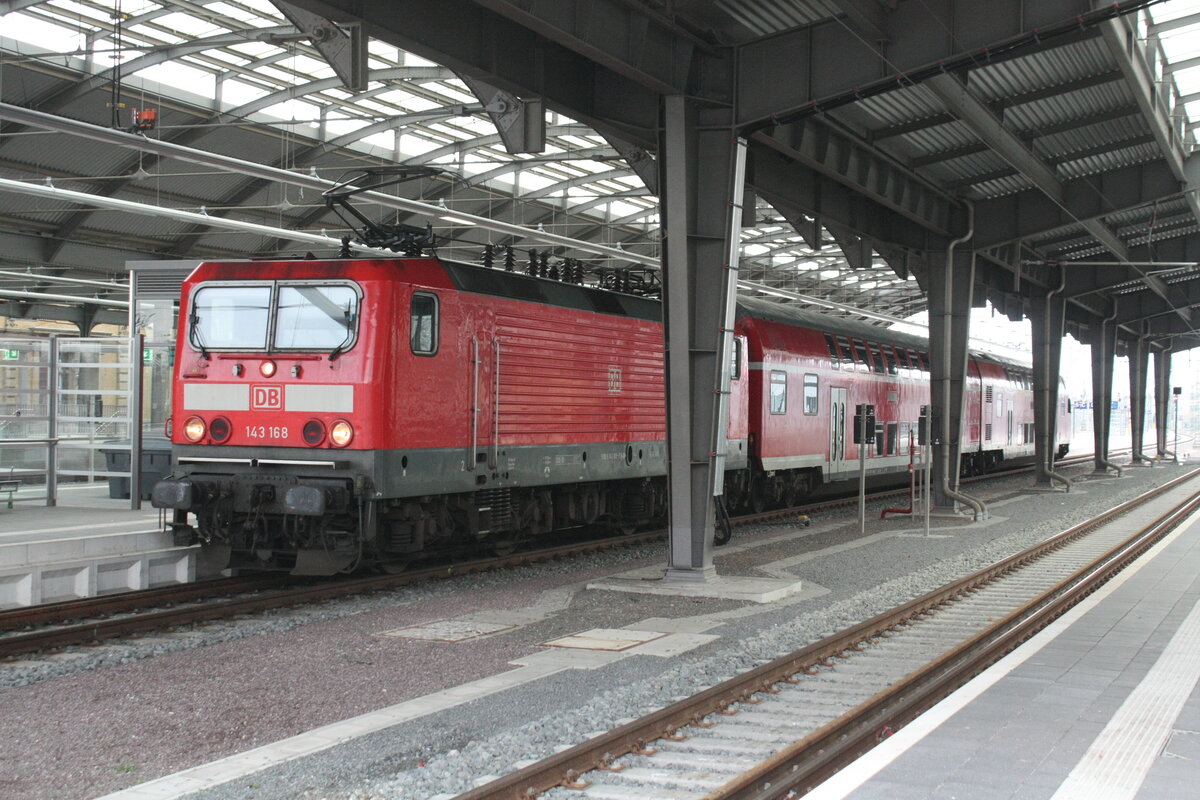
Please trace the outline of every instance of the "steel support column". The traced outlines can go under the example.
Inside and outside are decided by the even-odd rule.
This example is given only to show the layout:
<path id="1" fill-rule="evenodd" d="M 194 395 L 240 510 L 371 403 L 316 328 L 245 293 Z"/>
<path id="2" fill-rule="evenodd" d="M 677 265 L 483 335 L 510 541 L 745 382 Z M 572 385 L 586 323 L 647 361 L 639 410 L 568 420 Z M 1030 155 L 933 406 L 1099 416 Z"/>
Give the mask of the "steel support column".
<path id="1" fill-rule="evenodd" d="M 1136 464 L 1150 460 L 1143 454 L 1144 444 L 1144 432 L 1146 405 L 1147 376 L 1149 364 L 1149 345 L 1146 337 L 1138 337 L 1128 345 L 1130 397 L 1131 462 Z"/>
<path id="2" fill-rule="evenodd" d="M 713 495 L 720 490 L 720 454 L 724 447 L 725 420 L 721 416 L 719 373 L 729 365 L 725 352 L 732 321 L 730 254 L 737 243 L 740 208 L 732 209 L 730 203 L 740 204 L 739 154 L 745 150 L 735 144 L 729 109 L 704 107 L 682 96 L 668 96 L 663 99 L 659 155 L 663 242 L 664 320 L 668 408 L 669 555 L 666 579 L 699 582 L 715 577 L 711 554 L 714 525 Z"/>
<path id="3" fill-rule="evenodd" d="M 1062 343 L 1065 332 L 1065 299 L 1058 294 L 1058 289 L 1032 298 L 1030 305 L 1033 349 L 1033 371 L 1036 483 L 1048 484 L 1056 480 L 1063 482 L 1069 489 L 1070 481 L 1055 474 L 1053 468 L 1056 451 L 1056 434 Z"/>
<path id="4" fill-rule="evenodd" d="M 1092 384 L 1092 404 L 1094 451 L 1094 473 L 1107 475 L 1109 450 L 1112 386 L 1115 358 L 1115 350 L 1117 330 L 1115 324 L 1102 324 L 1097 327 L 1093 326 L 1091 340 Z"/>
<path id="5" fill-rule="evenodd" d="M 1155 352 L 1154 357 L 1155 415 L 1155 422 L 1158 458 L 1164 458 L 1174 455 L 1178 443 L 1168 448 L 1168 443 L 1171 431 L 1168 427 L 1168 421 L 1172 399 L 1172 393 L 1170 377 L 1171 365 L 1171 351 L 1169 347 Z"/>
<path id="6" fill-rule="evenodd" d="M 973 251 L 958 251 L 948 260 L 944 252 L 928 253 L 929 271 L 928 287 L 929 343 L 931 378 L 930 410 L 934 422 L 931 432 L 934 440 L 931 484 L 934 506 L 955 508 L 956 498 L 951 495 L 958 490 L 964 396 L 970 327 L 970 317 L 975 267 Z M 953 489 L 951 493 L 945 492 L 946 485 Z"/>

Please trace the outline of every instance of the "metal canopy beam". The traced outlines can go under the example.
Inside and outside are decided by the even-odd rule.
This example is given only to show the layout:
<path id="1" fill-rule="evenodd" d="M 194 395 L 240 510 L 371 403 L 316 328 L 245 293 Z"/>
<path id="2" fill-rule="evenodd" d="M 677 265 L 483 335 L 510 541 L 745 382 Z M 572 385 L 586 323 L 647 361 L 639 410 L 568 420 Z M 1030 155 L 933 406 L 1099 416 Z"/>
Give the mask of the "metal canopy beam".
<path id="1" fill-rule="evenodd" d="M 1126 79 L 1143 117 L 1175 177 L 1182 184 L 1181 189 L 1197 189 L 1196 183 L 1190 184 L 1185 169 L 1185 153 L 1163 96 L 1160 92 L 1143 45 L 1125 21 L 1118 19 L 1105 22 L 1100 26 L 1108 50 Z M 1187 191 L 1186 198 L 1194 216 L 1200 222 L 1200 199 L 1195 191 Z"/>
<path id="2" fill-rule="evenodd" d="M 1146 4 L 1145 0 L 1126 0 L 1093 10 L 1077 0 L 1013 0 L 1003 3 L 980 3 L 975 0 L 932 0 L 901 3 L 886 17 L 886 53 L 839 22 L 823 23 L 750 42 L 738 48 L 738 122 L 747 127 L 803 110 L 815 102 L 852 102 L 856 97 L 883 91 L 941 71 L 990 63 L 1015 52 L 1022 55 L 1095 35 L 1087 30 L 1089 21 L 1134 10 Z M 772 80 L 762 80 L 762 75 L 773 75 Z"/>
<path id="3" fill-rule="evenodd" d="M 755 144 L 773 148 L 794 161 L 819 173 L 940 236 L 948 237 L 960 206 L 952 197 L 901 165 L 866 145 L 815 119 L 806 119 L 754 135 Z"/>
<path id="4" fill-rule="evenodd" d="M 928 227 L 908 224 L 893 209 L 798 161 L 758 141 L 751 141 L 747 181 L 762 198 L 777 208 L 783 207 L 801 211 L 822 221 L 838 223 L 862 236 L 899 246 L 923 250 L 944 246 L 949 237 L 932 231 Z M 963 225 L 964 214 L 954 211 L 950 216 L 950 224 Z M 811 225 L 801 224 L 796 227 L 803 236 L 811 235 L 805 231 Z"/>
<path id="5" fill-rule="evenodd" d="M 1182 189 L 1164 160 L 1159 159 L 1065 182 L 1061 202 L 1057 202 L 1040 190 L 1030 190 L 976 203 L 977 227 L 975 247 L 980 249 L 1047 236 L 1057 231 L 1077 230 L 1081 224 L 1123 211 L 1152 205 L 1156 201 L 1177 197 Z M 1194 161 L 1200 169 L 1200 160 L 1194 155 L 1188 159 L 1189 167 Z"/>
<path id="6" fill-rule="evenodd" d="M 272 4 L 301 32 L 332 68 L 347 89 L 356 92 L 366 88 L 368 67 L 367 40 L 360 26 L 355 25 L 344 31 L 325 18 L 281 0 L 271 0 Z"/>
<path id="7" fill-rule="evenodd" d="M 641 147 L 655 148 L 659 97 L 669 92 L 705 93 L 695 80 L 694 62 L 704 58 L 693 38 L 675 30 L 647 8 L 612 0 L 596 3 L 579 0 L 562 0 L 556 3 L 482 3 L 469 0 L 443 0 L 433 4 L 422 0 L 292 0 L 294 4 L 336 21 L 359 21 L 370 35 L 452 69 L 459 74 L 481 78 L 519 97 L 538 97 L 602 132 L 612 132 Z M 727 99 L 732 66 L 720 58 L 706 58 L 720 69 L 701 70 L 707 83 L 724 84 L 720 99 Z"/>
<path id="8" fill-rule="evenodd" d="M 1005 126 L 1000 118 L 969 89 L 956 75 L 944 74 L 929 79 L 925 84 L 943 103 L 951 113 L 963 121 L 985 143 L 1057 205 L 1062 206 L 1065 199 L 1065 191 L 1053 168 L 1045 164 L 1030 148 Z M 1128 248 L 1099 218 L 1084 220 L 1081 225 L 1115 256 L 1122 260 L 1129 260 Z"/>

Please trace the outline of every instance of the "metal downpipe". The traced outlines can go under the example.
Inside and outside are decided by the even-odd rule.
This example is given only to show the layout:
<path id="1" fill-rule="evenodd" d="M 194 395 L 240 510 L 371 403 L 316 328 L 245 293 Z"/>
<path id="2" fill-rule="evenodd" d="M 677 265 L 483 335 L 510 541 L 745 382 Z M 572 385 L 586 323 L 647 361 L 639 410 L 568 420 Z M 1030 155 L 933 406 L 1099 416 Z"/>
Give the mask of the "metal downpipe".
<path id="1" fill-rule="evenodd" d="M 1116 471 L 1118 477 L 1123 476 L 1123 471 L 1121 467 L 1107 460 L 1107 449 L 1109 432 L 1107 429 L 1104 434 L 1105 452 L 1102 457 L 1097 459 L 1101 465 L 1108 469 L 1112 469 Z M 1105 347 L 1108 340 L 1104 332 L 1107 325 L 1115 321 L 1118 312 L 1116 299 L 1114 297 L 1113 306 L 1113 311 L 1111 315 L 1103 320 L 1101 326 L 1101 346 Z"/>
<path id="2" fill-rule="evenodd" d="M 942 389 L 942 433 L 944 443 L 941 454 L 942 467 L 941 486 L 942 496 L 974 508 L 974 521 L 986 520 L 988 515 L 986 507 L 982 501 L 951 488 L 950 481 L 949 407 L 951 400 L 951 377 L 952 327 L 953 249 L 974 236 L 974 204 L 966 200 L 968 211 L 968 226 L 963 236 L 951 241 L 947 244 L 944 277 L 944 293 L 946 304 L 943 314 L 943 339 L 942 352 L 944 381 Z M 965 393 L 965 372 L 964 368 L 964 397 Z M 956 464 L 954 475 L 958 472 Z"/>
<path id="3" fill-rule="evenodd" d="M 1046 401 L 1044 412 L 1047 416 L 1047 428 L 1050 420 L 1056 419 L 1056 410 L 1049 401 L 1050 395 L 1049 387 L 1053 385 L 1055 389 L 1054 397 L 1057 397 L 1057 380 L 1052 385 L 1049 371 L 1049 356 L 1051 348 L 1050 339 L 1050 301 L 1065 289 L 1066 281 L 1066 271 L 1060 267 L 1061 278 L 1059 286 L 1047 293 L 1047 306 L 1045 318 L 1046 329 L 1043 344 L 1043 366 L 1046 371 L 1045 379 L 1047 388 Z M 1053 472 L 1053 465 L 1055 445 L 1054 438 L 1047 431 L 1043 463 L 1039 465 L 1040 474 L 1052 480 L 1063 484 L 1067 493 L 1074 483 L 1068 478 Z"/>

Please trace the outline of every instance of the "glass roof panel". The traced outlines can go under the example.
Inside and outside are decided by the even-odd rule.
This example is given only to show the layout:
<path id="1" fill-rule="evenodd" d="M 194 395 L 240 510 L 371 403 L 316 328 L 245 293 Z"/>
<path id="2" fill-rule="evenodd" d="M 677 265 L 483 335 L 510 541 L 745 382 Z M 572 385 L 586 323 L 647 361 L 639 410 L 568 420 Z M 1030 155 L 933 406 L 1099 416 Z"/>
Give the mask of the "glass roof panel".
<path id="1" fill-rule="evenodd" d="M 659 220 L 657 201 L 599 133 L 556 111 L 547 111 L 548 143 L 543 153 L 514 155 L 507 153 L 486 113 L 455 117 L 448 106 L 478 107 L 480 102 L 462 81 L 447 73 L 411 80 L 370 80 L 367 93 L 354 94 L 337 85 L 304 95 L 306 83 L 332 78 L 336 73 L 310 43 L 300 39 L 279 45 L 255 40 L 233 42 L 229 34 L 258 27 L 284 28 L 289 24 L 270 0 L 123 0 L 122 53 L 116 53 L 112 3 L 47 0 L 4 15 L 5 34 L 28 44 L 26 52 L 83 53 L 91 46 L 96 66 L 102 69 L 152 53 L 153 48 L 182 41 L 217 37 L 220 46 L 196 50 L 127 75 L 185 89 L 194 104 L 196 95 L 213 97 L 220 83 L 221 112 L 250 114 L 241 108 L 269 96 L 275 103 L 253 110 L 255 120 L 273 120 L 279 130 L 316 135 L 315 119 L 326 118 L 321 130 L 328 139 L 347 137 L 384 119 L 395 119 L 397 128 L 380 130 L 344 147 L 383 159 L 395 152 L 400 161 L 440 164 L 475 183 L 483 175 L 490 195 L 514 190 L 538 195 L 512 216 L 527 220 L 562 218 L 564 206 L 571 216 L 604 222 L 595 237 L 606 242 L 637 238 L 653 240 Z M 843 259 L 835 244 L 825 244 L 815 256 L 776 211 L 760 200 L 755 214 L 765 225 L 745 234 L 747 253 L 759 264 L 779 263 L 772 276 L 794 276 L 801 269 L 829 268 Z M 369 68 L 377 70 L 399 67 L 441 69 L 438 64 L 373 39 L 368 44 Z M 1200 91 L 1200 70 L 1179 70 L 1175 75 L 1181 93 Z M 1200 0 L 1173 0 L 1152 9 L 1160 20 L 1177 5 L 1200 8 Z M 1187 36 L 1163 36 L 1163 51 L 1188 44 Z M 870 274 L 871 281 L 892 280 L 890 273 L 880 268 Z M 464 192 L 455 201 L 469 202 Z"/>

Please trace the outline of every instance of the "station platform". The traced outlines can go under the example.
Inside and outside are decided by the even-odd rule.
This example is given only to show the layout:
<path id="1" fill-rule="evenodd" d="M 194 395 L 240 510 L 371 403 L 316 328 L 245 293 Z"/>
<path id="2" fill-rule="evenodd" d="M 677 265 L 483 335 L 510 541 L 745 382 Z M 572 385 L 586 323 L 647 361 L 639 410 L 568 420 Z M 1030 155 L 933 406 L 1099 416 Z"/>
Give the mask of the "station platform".
<path id="1" fill-rule="evenodd" d="M 949 800 L 953 798 L 1024 800 L 1176 800 L 1200 796 L 1200 604 L 1200 515 L 1195 515 L 1145 556 L 1032 639 L 807 796 L 805 800 Z"/>
<path id="2" fill-rule="evenodd" d="M 0 504 L 0 609 L 8 608 L 181 583 L 208 576 L 199 559 L 199 547 L 176 547 L 160 526 L 158 510 L 146 506 L 140 510 L 131 510 L 128 499 L 110 499 L 106 483 L 76 487 L 60 487 L 57 506 L 45 507 L 40 500 L 18 496 L 12 508 Z"/>

